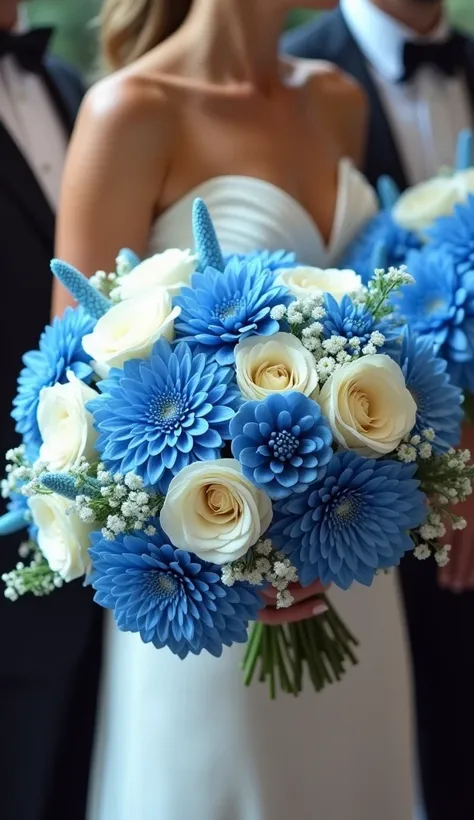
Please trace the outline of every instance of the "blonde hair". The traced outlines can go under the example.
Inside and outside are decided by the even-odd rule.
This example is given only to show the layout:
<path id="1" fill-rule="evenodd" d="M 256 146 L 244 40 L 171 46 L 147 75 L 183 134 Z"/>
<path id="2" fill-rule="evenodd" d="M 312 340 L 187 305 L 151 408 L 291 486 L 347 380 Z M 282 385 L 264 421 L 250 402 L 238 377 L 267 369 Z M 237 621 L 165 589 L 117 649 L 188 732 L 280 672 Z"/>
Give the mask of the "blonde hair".
<path id="1" fill-rule="evenodd" d="M 149 51 L 176 31 L 184 21 L 191 7 L 193 0 L 104 0 L 101 16 L 101 37 L 103 56 L 110 69 L 118 69 L 132 62 Z"/>

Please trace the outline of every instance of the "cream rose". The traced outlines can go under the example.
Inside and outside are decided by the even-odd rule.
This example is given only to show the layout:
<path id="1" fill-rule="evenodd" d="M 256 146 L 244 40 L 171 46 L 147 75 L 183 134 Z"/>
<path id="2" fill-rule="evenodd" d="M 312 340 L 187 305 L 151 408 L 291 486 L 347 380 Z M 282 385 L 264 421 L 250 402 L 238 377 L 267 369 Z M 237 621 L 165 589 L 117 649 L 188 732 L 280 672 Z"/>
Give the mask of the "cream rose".
<path id="1" fill-rule="evenodd" d="M 184 468 L 171 482 L 160 516 L 161 527 L 175 546 L 195 553 L 198 557 L 220 565 L 243 556 L 267 529 L 272 519 L 272 506 L 269 498 L 242 475 L 239 463 L 233 459 L 219 459 L 214 461 L 196 462 Z"/>
<path id="2" fill-rule="evenodd" d="M 72 502 L 55 494 L 45 495 L 31 496 L 28 501 L 34 523 L 38 528 L 37 543 L 52 570 L 56 572 L 67 582 L 74 580 L 89 572 L 90 562 L 88 554 L 89 537 L 94 525 L 84 523 L 74 512 L 68 512 Z"/>
<path id="3" fill-rule="evenodd" d="M 314 398 L 318 395 L 318 379 L 314 357 L 303 345 L 300 340 L 291 334 L 281 332 L 269 337 L 250 336 L 239 343 L 235 349 L 236 376 L 238 385 L 243 395 L 248 398 L 260 400 L 274 392 L 297 391 Z"/>
<path id="4" fill-rule="evenodd" d="M 178 294 L 182 287 L 189 285 L 190 278 L 196 269 L 197 263 L 197 257 L 188 250 L 170 249 L 144 260 L 139 264 L 128 274 L 120 278 L 118 286 L 114 290 L 113 295 L 122 300 L 136 297 L 158 286 L 162 286 L 172 295 Z"/>
<path id="5" fill-rule="evenodd" d="M 93 331 L 83 338 L 83 348 L 94 361 L 94 368 L 101 377 L 106 377 L 111 367 L 122 367 L 125 361 L 134 358 L 147 358 L 155 342 L 162 336 L 171 341 L 174 335 L 174 321 L 179 316 L 180 308 L 172 308 L 171 297 L 164 287 L 156 287 L 140 296 L 134 297 L 111 307 L 106 314 L 99 319 Z"/>
<path id="6" fill-rule="evenodd" d="M 69 370 L 66 383 L 44 388 L 41 392 L 37 412 L 37 420 L 43 443 L 40 450 L 40 460 L 46 463 L 49 470 L 53 472 L 69 470 L 78 464 L 83 456 L 88 461 L 92 460 L 94 453 L 94 446 L 97 436 L 93 426 L 93 418 L 84 405 L 90 400 L 97 397 L 97 392 L 78 379 L 73 372 Z"/>
<path id="7" fill-rule="evenodd" d="M 404 436 L 412 430 L 415 424 L 417 407 L 413 398 L 406 387 L 403 374 L 399 366 L 386 355 L 378 354 L 365 356 L 353 362 L 344 365 L 332 374 L 321 390 L 318 401 L 329 422 L 336 441 L 346 449 L 354 450 L 362 455 L 376 458 L 394 451 L 400 443 Z"/>
<path id="8" fill-rule="evenodd" d="M 392 213 L 395 221 L 402 227 L 416 233 L 422 233 L 433 224 L 438 217 L 451 215 L 455 205 L 464 202 L 469 194 L 474 192 L 474 169 L 458 172 L 451 176 L 444 177 L 440 176 L 414 186 L 402 194 L 395 205 Z"/>
<path id="9" fill-rule="evenodd" d="M 287 286 L 291 293 L 298 299 L 303 299 L 309 296 L 326 292 L 330 294 L 339 302 L 345 294 L 353 293 L 361 289 L 362 283 L 360 276 L 350 269 L 323 269 L 315 267 L 305 267 L 301 266 L 293 269 L 281 270 L 278 276 L 278 281 Z"/>

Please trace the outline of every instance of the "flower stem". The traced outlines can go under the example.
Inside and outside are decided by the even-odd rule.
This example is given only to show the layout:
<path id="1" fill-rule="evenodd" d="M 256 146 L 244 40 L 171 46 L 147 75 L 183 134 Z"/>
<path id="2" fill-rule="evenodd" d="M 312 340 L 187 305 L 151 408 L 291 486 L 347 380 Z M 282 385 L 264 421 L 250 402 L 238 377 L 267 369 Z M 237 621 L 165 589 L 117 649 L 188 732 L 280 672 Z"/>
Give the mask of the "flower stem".
<path id="1" fill-rule="evenodd" d="M 357 664 L 357 658 L 353 650 L 359 643 L 348 629 L 326 597 L 322 594 L 319 598 L 326 603 L 328 610 L 322 614 L 295 624 L 288 624 L 269 626 L 257 621 L 252 628 L 242 664 L 245 685 L 250 685 L 254 679 L 257 662 L 261 662 L 259 680 L 268 682 L 271 699 L 275 699 L 277 692 L 277 678 L 281 692 L 297 695 L 303 690 L 304 671 L 306 671 L 315 690 L 319 692 L 325 685 L 341 680 L 349 665 Z"/>

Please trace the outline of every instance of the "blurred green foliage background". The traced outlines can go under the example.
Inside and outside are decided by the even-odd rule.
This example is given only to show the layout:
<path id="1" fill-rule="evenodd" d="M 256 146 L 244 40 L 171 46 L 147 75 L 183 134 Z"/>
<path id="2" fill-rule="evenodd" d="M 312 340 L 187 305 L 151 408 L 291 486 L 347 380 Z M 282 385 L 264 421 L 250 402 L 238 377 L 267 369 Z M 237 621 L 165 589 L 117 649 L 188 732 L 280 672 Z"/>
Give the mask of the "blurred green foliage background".
<path id="1" fill-rule="evenodd" d="M 101 4 L 99 0 L 32 0 L 26 5 L 32 24 L 46 24 L 55 26 L 56 32 L 53 48 L 55 53 L 73 63 L 88 76 L 93 76 L 96 67 L 97 41 L 97 29 L 95 19 Z M 474 32 L 474 0 L 448 0 L 450 15 L 457 24 Z M 289 25 L 298 25 L 312 16 L 314 12 L 296 11 L 290 16 Z"/>

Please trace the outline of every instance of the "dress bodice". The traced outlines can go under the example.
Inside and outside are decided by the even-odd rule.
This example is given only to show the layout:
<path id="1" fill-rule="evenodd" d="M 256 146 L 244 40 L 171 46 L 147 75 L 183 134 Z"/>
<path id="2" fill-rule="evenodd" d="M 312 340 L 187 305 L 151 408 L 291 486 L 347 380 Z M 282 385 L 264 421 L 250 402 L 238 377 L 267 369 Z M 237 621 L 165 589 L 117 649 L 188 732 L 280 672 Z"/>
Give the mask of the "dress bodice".
<path id="1" fill-rule="evenodd" d="M 191 217 L 192 202 L 197 197 L 204 199 L 212 218 L 224 253 L 245 253 L 266 249 L 271 251 L 282 250 L 295 252 L 300 263 L 322 267 L 333 265 L 344 249 L 364 223 L 377 209 L 376 193 L 349 159 L 342 159 L 339 166 L 337 197 L 333 225 L 327 246 L 313 218 L 291 195 L 269 182 L 246 176 L 218 176 L 200 184 L 168 209 L 157 219 L 151 230 L 148 250 L 149 254 L 160 252 L 168 248 L 191 248 L 193 244 Z"/>

